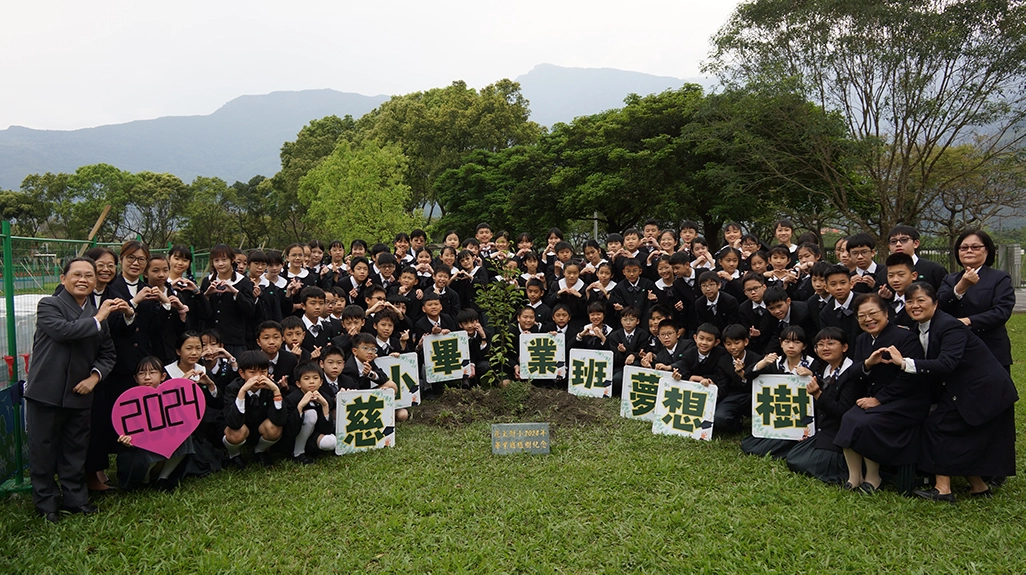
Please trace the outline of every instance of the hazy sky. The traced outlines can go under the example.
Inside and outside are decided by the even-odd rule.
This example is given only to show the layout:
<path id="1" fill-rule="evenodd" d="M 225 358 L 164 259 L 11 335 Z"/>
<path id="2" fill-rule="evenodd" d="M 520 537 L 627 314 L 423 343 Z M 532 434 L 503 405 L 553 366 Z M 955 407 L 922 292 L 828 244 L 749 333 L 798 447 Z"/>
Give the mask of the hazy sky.
<path id="1" fill-rule="evenodd" d="M 696 76 L 709 48 L 709 38 L 727 18 L 738 0 L 636 0 L 632 2 L 531 0 L 497 2 L 488 0 L 392 1 L 185 1 L 168 2 L 5 0 L 0 12 L 0 130 L 12 124 L 42 129 L 72 129 L 170 115 L 208 114 L 238 95 L 321 88 L 366 94 L 398 94 L 447 85 L 458 78 L 477 88 L 504 77 L 515 78 L 540 63 L 577 67 L 608 67 L 683 78 Z"/>

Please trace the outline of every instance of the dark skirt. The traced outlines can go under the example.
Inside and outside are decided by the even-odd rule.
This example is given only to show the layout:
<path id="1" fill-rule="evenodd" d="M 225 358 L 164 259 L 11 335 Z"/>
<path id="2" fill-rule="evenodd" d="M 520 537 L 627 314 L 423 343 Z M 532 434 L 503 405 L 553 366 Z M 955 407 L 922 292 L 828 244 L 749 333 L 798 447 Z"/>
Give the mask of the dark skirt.
<path id="1" fill-rule="evenodd" d="M 181 462 L 172 475 L 171 479 L 176 483 L 184 474 L 189 456 L 195 453 L 193 438 L 189 437 L 176 450 L 170 458 L 165 458 L 161 455 L 139 448 L 127 447 L 117 455 L 117 467 L 119 487 L 123 490 L 131 490 L 140 488 L 149 481 L 155 481 L 157 477 L 149 477 L 151 467 L 157 463 L 164 462 L 176 457 L 183 457 L 187 459 Z"/>
<path id="2" fill-rule="evenodd" d="M 867 409 L 855 406 L 844 414 L 834 444 L 842 448 L 848 448 L 868 459 L 884 465 L 904 465 L 917 463 L 920 451 L 922 423 L 927 415 L 928 407 L 917 398 L 908 398 Z"/>
<path id="3" fill-rule="evenodd" d="M 1010 406 L 997 417 L 979 426 L 973 426 L 965 422 L 953 403 L 942 403 L 927 417 L 924 426 L 920 467 L 924 472 L 948 476 L 1015 476 L 1015 437 L 1014 406 Z"/>
<path id="4" fill-rule="evenodd" d="M 787 465 L 792 471 L 809 475 L 829 484 L 842 484 L 848 479 L 848 472 L 846 463 L 843 454 L 838 451 L 816 448 L 816 443 L 811 438 L 800 442 L 789 451 L 786 457 Z"/>
<path id="5" fill-rule="evenodd" d="M 768 454 L 777 459 L 782 459 L 786 458 L 791 449 L 795 447 L 799 442 L 794 440 L 759 438 L 750 435 L 741 440 L 741 449 L 746 454 L 760 456 L 764 456 Z"/>

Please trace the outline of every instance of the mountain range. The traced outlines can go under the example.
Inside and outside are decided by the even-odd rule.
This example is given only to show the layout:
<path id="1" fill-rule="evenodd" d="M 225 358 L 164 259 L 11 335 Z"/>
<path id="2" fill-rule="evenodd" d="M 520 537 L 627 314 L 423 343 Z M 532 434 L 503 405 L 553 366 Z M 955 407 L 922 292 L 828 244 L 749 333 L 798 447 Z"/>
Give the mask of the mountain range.
<path id="1" fill-rule="evenodd" d="M 329 115 L 360 117 L 390 98 L 385 95 L 369 96 L 323 89 L 239 96 L 207 116 L 172 116 L 68 131 L 40 130 L 16 126 L 0 131 L 0 189 L 17 189 L 27 174 L 51 172 L 71 172 L 83 165 L 107 163 L 128 171 L 170 172 L 188 183 L 198 175 L 219 177 L 229 182 L 247 181 L 255 175 L 271 176 L 280 168 L 279 151 L 284 142 L 294 140 L 299 130 L 310 121 Z M 681 79 L 613 69 L 570 68 L 543 64 L 516 78 L 532 110 L 531 119 L 546 126 L 622 106 L 624 98 L 631 93 L 645 95 L 679 87 L 687 81 L 711 87 L 714 83 L 706 78 Z"/>

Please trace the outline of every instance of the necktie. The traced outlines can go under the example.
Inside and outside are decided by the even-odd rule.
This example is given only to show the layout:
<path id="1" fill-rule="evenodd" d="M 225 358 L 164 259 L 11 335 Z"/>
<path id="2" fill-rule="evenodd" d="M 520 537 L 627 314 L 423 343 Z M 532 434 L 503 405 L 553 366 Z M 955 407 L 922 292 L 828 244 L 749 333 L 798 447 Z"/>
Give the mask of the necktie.
<path id="1" fill-rule="evenodd" d="M 928 349 L 929 338 L 928 337 L 929 329 L 922 329 L 921 327 L 919 337 L 920 341 L 923 348 L 924 354 L 927 353 Z"/>
<path id="2" fill-rule="evenodd" d="M 789 322 L 784 320 L 781 320 L 780 322 L 780 326 L 781 330 L 787 329 L 789 326 Z"/>
<path id="3" fill-rule="evenodd" d="M 274 375 L 274 370 L 276 363 L 274 362 L 269 362 L 268 374 L 272 376 Z"/>
<path id="4" fill-rule="evenodd" d="M 709 304 L 708 307 L 709 312 L 714 315 L 717 313 L 717 306 L 714 304 Z"/>
<path id="5" fill-rule="evenodd" d="M 634 286 L 628 286 L 627 289 L 629 293 L 635 293 L 639 292 L 640 287 Z"/>
<path id="6" fill-rule="evenodd" d="M 338 386 L 337 382 L 329 382 L 329 386 L 332 391 L 337 394 L 339 390 L 339 386 Z"/>
<path id="7" fill-rule="evenodd" d="M 320 328 L 319 324 L 315 324 L 311 326 L 310 331 L 312 335 L 316 338 L 319 336 Z"/>
<path id="8" fill-rule="evenodd" d="M 390 344 L 386 342 L 383 348 L 385 355 L 388 355 L 390 353 L 391 349 Z"/>
<path id="9" fill-rule="evenodd" d="M 756 307 L 755 310 L 756 314 L 760 317 L 762 317 L 764 315 L 764 311 L 766 311 L 761 307 Z"/>
<path id="10" fill-rule="evenodd" d="M 630 334 L 626 336 L 626 342 L 629 346 L 631 343 L 633 338 L 633 334 Z"/>

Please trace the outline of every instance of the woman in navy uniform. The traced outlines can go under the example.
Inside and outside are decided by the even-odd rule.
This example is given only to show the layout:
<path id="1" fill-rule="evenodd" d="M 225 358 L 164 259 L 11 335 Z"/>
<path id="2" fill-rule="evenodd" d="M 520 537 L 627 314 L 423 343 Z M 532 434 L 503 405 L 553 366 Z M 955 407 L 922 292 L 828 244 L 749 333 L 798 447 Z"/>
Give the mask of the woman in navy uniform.
<path id="1" fill-rule="evenodd" d="M 915 464 L 919 454 L 921 427 L 931 405 L 928 390 L 918 375 L 906 373 L 889 361 L 891 349 L 895 349 L 904 357 L 918 359 L 924 356 L 918 337 L 909 330 L 888 321 L 887 304 L 879 294 L 871 293 L 859 296 L 853 305 L 858 322 L 864 333 L 857 337 L 850 378 L 865 385 L 867 395 L 856 400 L 856 405 L 847 411 L 842 418 L 834 443 L 843 449 L 848 469 L 848 482 L 845 487 L 871 493 L 879 488 L 882 480 L 879 473 L 880 465 L 898 465 Z M 863 476 L 863 462 L 866 470 Z"/>
<path id="2" fill-rule="evenodd" d="M 955 317 L 980 338 L 1000 364 L 1009 370 L 1012 363 L 1011 346 L 1005 325 L 1011 315 L 1016 300 L 1010 277 L 1006 272 L 992 268 L 995 258 L 995 244 L 986 232 L 979 230 L 970 230 L 961 234 L 956 241 L 958 261 L 966 270 L 947 275 L 938 291 L 940 309 Z"/>
<path id="3" fill-rule="evenodd" d="M 989 497 L 992 492 L 980 476 L 1010 476 L 1015 472 L 1015 439 L 1014 404 L 1018 396 L 1011 378 L 980 339 L 962 322 L 939 309 L 934 287 L 925 282 L 916 282 L 906 292 L 906 304 L 910 316 L 918 322 L 916 331 L 926 348 L 925 359 L 904 358 L 897 349 L 890 348 L 890 362 L 907 372 L 920 374 L 929 384 L 937 407 L 928 416 L 923 427 L 922 450 L 919 465 L 922 470 L 935 475 L 935 487 L 929 490 L 915 492 L 916 496 L 935 501 L 954 502 L 950 480 L 953 475 L 967 476 L 970 483 L 969 497 Z"/>

